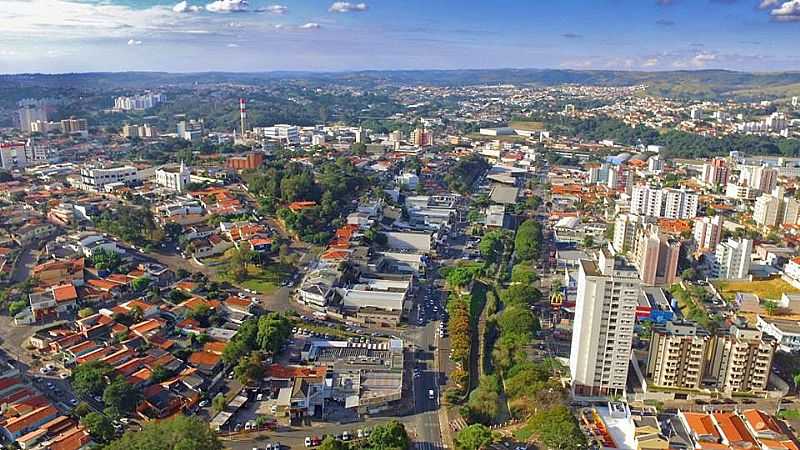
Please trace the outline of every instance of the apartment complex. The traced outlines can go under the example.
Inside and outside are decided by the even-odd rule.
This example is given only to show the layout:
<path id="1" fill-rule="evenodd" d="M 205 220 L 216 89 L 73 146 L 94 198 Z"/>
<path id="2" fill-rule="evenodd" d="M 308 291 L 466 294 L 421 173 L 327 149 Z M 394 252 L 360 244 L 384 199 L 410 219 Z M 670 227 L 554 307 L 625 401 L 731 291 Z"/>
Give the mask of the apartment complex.
<path id="1" fill-rule="evenodd" d="M 630 212 L 633 214 L 652 217 L 674 219 L 691 219 L 697 216 L 698 204 L 698 195 L 691 191 L 680 189 L 669 189 L 655 188 L 645 185 L 638 185 L 633 188 L 631 196 Z"/>
<path id="2" fill-rule="evenodd" d="M 673 284 L 677 278 L 677 269 L 681 243 L 668 237 L 660 232 L 657 225 L 650 225 L 640 229 L 634 254 L 634 264 L 639 272 L 643 285 Z"/>
<path id="3" fill-rule="evenodd" d="M 653 385 L 672 388 L 691 389 L 711 389 L 727 392 L 761 392 L 766 390 L 773 356 L 777 344 L 771 339 L 764 339 L 761 331 L 738 324 L 712 334 L 692 323 L 682 322 L 668 322 L 653 328 L 646 368 L 646 376 Z"/>
<path id="4" fill-rule="evenodd" d="M 695 219 L 693 235 L 698 251 L 715 251 L 721 239 L 722 227 L 722 218 L 719 216 L 715 216 L 711 217 L 704 217 Z"/>
<path id="5" fill-rule="evenodd" d="M 743 279 L 747 277 L 750 270 L 752 249 L 753 241 L 749 239 L 742 239 L 736 240 L 729 238 L 726 242 L 722 242 L 717 246 L 713 263 L 712 274 L 714 278 L 727 279 Z"/>
<path id="6" fill-rule="evenodd" d="M 726 185 L 730 174 L 730 170 L 728 166 L 727 161 L 723 158 L 715 158 L 703 165 L 703 170 L 700 179 L 701 183 L 704 185 L 715 189 L 722 185 Z"/>
<path id="7" fill-rule="evenodd" d="M 607 250 L 602 250 L 597 261 L 581 260 L 579 264 L 575 312 L 570 359 L 570 369 L 574 394 L 579 395 L 605 395 L 624 392 L 630 358 L 636 307 L 640 293 L 641 282 L 635 269 L 622 259 L 613 255 Z"/>

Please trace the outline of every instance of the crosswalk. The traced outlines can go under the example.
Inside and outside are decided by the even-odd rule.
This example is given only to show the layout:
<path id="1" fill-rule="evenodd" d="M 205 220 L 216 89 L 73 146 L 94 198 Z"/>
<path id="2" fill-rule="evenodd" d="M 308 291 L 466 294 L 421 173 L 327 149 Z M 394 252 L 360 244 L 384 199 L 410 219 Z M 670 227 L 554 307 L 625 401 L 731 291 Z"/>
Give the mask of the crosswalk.
<path id="1" fill-rule="evenodd" d="M 442 443 L 440 443 L 422 442 L 416 442 L 414 446 L 416 450 L 440 450 L 448 448 Z"/>

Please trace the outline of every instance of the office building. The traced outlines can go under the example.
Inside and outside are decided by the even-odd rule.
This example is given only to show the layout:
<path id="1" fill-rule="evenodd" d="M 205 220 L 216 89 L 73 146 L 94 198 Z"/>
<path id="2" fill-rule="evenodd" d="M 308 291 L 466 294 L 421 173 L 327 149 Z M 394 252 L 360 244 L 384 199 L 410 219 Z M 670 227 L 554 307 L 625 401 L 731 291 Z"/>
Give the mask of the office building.
<path id="1" fill-rule="evenodd" d="M 25 144 L 23 143 L 0 143 L 0 168 L 7 171 L 25 168 L 28 164 L 26 155 Z"/>
<path id="2" fill-rule="evenodd" d="M 433 145 L 433 138 L 431 132 L 427 131 L 423 128 L 416 128 L 411 134 L 411 140 L 413 145 L 420 147 Z"/>
<path id="3" fill-rule="evenodd" d="M 712 217 L 703 217 L 695 219 L 693 234 L 695 242 L 697 246 L 697 250 L 702 252 L 707 251 L 715 251 L 718 243 L 720 242 L 722 231 L 722 218 L 719 216 L 714 216 Z"/>
<path id="4" fill-rule="evenodd" d="M 697 216 L 698 202 L 698 195 L 694 192 L 682 189 L 665 189 L 655 188 L 645 185 L 638 185 L 633 187 L 631 195 L 631 201 L 630 212 L 633 214 L 652 217 L 674 219 L 690 219 Z"/>
<path id="5" fill-rule="evenodd" d="M 630 358 L 636 307 L 640 293 L 641 283 L 635 268 L 627 265 L 624 259 L 613 256 L 608 250 L 602 250 L 597 261 L 581 260 L 579 264 L 575 312 L 570 359 L 570 369 L 573 392 L 577 395 L 610 395 L 624 392 Z"/>
<path id="6" fill-rule="evenodd" d="M 187 121 L 182 115 L 176 126 L 176 131 L 179 138 L 193 142 L 199 142 L 202 138 L 204 131 L 204 123 L 203 119 L 197 120 L 192 119 Z"/>
<path id="7" fill-rule="evenodd" d="M 253 132 L 257 135 L 264 138 L 275 141 L 287 144 L 299 144 L 300 140 L 299 127 L 286 124 L 277 124 L 270 127 L 261 127 L 253 128 Z"/>
<path id="8" fill-rule="evenodd" d="M 165 188 L 181 193 L 186 190 L 186 186 L 190 183 L 191 172 L 182 161 L 179 168 L 160 168 L 155 171 L 155 178 L 156 184 Z"/>
<path id="9" fill-rule="evenodd" d="M 639 230 L 633 262 L 639 273 L 643 285 L 672 285 L 677 279 L 677 269 L 681 244 L 677 241 L 672 240 L 660 232 L 657 225 L 648 225 Z"/>
<path id="10" fill-rule="evenodd" d="M 726 242 L 719 243 L 716 249 L 713 265 L 713 277 L 723 279 L 743 279 L 747 278 L 750 269 L 752 248 L 753 241 L 749 239 L 734 240 L 729 238 Z"/>
<path id="11" fill-rule="evenodd" d="M 727 184 L 730 172 L 727 162 L 724 158 L 714 158 L 709 162 L 704 164 L 700 180 L 703 185 L 716 190 L 719 186 Z"/>
<path id="12" fill-rule="evenodd" d="M 645 375 L 650 382 L 656 386 L 686 389 L 700 389 L 702 384 L 706 359 L 706 350 L 711 337 L 707 331 L 691 323 L 670 321 L 652 328 L 649 351 Z"/>

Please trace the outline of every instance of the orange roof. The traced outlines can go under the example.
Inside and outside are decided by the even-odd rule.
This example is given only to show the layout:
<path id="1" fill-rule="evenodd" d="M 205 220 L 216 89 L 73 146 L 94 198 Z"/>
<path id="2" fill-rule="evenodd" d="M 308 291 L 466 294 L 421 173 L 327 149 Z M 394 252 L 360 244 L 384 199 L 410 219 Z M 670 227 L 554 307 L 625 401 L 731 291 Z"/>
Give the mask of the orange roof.
<path id="1" fill-rule="evenodd" d="M 713 415 L 719 427 L 722 431 L 726 439 L 730 444 L 743 443 L 749 443 L 755 446 L 756 442 L 747 430 L 745 425 L 741 418 L 731 413 L 718 412 L 720 413 L 714 413 Z"/>
<path id="2" fill-rule="evenodd" d="M 109 291 L 118 287 L 120 285 L 114 282 L 103 279 L 90 279 L 86 283 L 93 287 L 103 291 Z"/>
<path id="3" fill-rule="evenodd" d="M 53 405 L 49 404 L 36 409 L 35 409 L 28 413 L 21 416 L 9 419 L 4 426 L 9 433 L 14 434 L 18 433 L 25 429 L 30 427 L 37 423 L 45 420 L 49 417 L 56 415 L 59 411 Z"/>
<path id="4" fill-rule="evenodd" d="M 175 285 L 175 288 L 178 289 L 190 292 L 194 290 L 197 286 L 197 284 L 193 282 L 189 281 L 181 281 Z"/>
<path id="5" fill-rule="evenodd" d="M 350 254 L 350 252 L 343 250 L 329 250 L 321 255 L 320 258 L 322 260 L 343 260 L 347 258 Z"/>
<path id="6" fill-rule="evenodd" d="M 152 371 L 147 367 L 143 367 L 126 378 L 126 382 L 130 384 L 138 384 L 143 383 L 149 381 L 152 375 Z"/>
<path id="7" fill-rule="evenodd" d="M 783 432 L 778 424 L 773 417 L 757 409 L 744 410 L 743 415 L 750 425 L 752 429 L 756 431 L 756 432 L 771 431 L 775 433 L 783 434 Z"/>
<path id="8" fill-rule="evenodd" d="M 692 230 L 693 226 L 691 222 L 687 220 L 673 219 L 659 219 L 658 224 L 660 230 L 665 233 L 675 234 L 679 234 L 688 231 Z"/>
<path id="9" fill-rule="evenodd" d="M 50 445 L 50 450 L 77 450 L 85 446 L 91 441 L 91 437 L 88 432 L 81 427 L 75 427 L 55 437 Z"/>
<path id="10" fill-rule="evenodd" d="M 227 298 L 224 302 L 227 306 L 243 309 L 251 308 L 252 304 L 250 300 L 233 296 Z"/>
<path id="11" fill-rule="evenodd" d="M 293 202 L 287 206 L 289 209 L 294 212 L 300 211 L 300 210 L 316 206 L 316 202 L 314 201 L 296 201 L 298 202 Z"/>
<path id="12" fill-rule="evenodd" d="M 189 363 L 193 365 L 201 365 L 214 366 L 218 364 L 221 359 L 221 355 L 213 353 L 206 351 L 199 351 L 191 354 L 189 358 Z"/>
<path id="13" fill-rule="evenodd" d="M 686 420 L 687 425 L 693 433 L 699 436 L 711 436 L 719 440 L 720 435 L 716 428 L 710 415 L 703 413 L 684 412 L 683 414 Z"/>
<path id="14" fill-rule="evenodd" d="M 203 345 L 203 351 L 220 355 L 222 355 L 226 345 L 224 342 L 216 341 L 210 341 Z"/>
<path id="15" fill-rule="evenodd" d="M 213 309 L 213 305 L 205 299 L 201 297 L 193 297 L 177 305 L 183 307 L 193 310 L 205 305 Z"/>
<path id="16" fill-rule="evenodd" d="M 131 331 L 138 334 L 143 334 L 148 333 L 160 329 L 163 323 L 159 320 L 154 319 L 150 319 L 133 325 L 130 328 Z"/>
<path id="17" fill-rule="evenodd" d="M 306 367 L 296 366 L 285 366 L 277 364 L 273 364 L 266 368 L 264 378 L 288 379 L 293 378 L 320 378 L 325 376 L 326 372 L 326 367 L 324 366 Z"/>
<path id="18" fill-rule="evenodd" d="M 53 287 L 53 291 L 54 299 L 58 302 L 63 302 L 72 301 L 78 299 L 78 294 L 75 286 L 71 284 L 68 284 L 55 287 Z"/>

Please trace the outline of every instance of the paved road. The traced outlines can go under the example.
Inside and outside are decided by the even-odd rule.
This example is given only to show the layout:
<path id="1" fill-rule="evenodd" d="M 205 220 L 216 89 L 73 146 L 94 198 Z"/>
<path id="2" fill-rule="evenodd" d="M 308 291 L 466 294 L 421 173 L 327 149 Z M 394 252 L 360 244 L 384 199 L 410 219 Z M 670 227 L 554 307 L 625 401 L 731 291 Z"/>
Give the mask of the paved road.
<path id="1" fill-rule="evenodd" d="M 10 280 L 14 283 L 19 283 L 23 282 L 28 278 L 33 267 L 37 259 L 36 252 L 33 248 L 26 247 L 22 249 Z"/>

